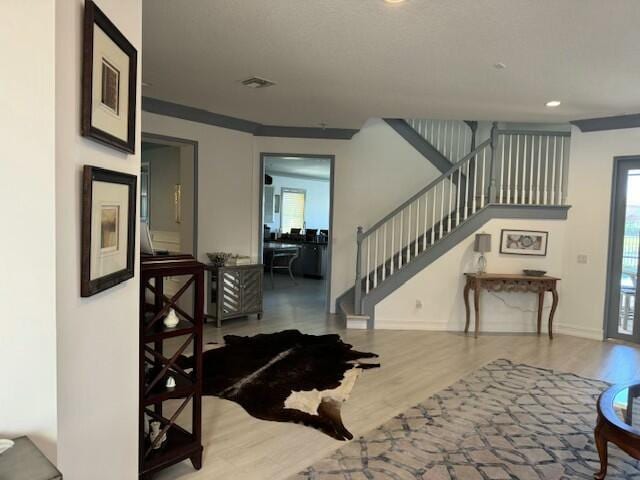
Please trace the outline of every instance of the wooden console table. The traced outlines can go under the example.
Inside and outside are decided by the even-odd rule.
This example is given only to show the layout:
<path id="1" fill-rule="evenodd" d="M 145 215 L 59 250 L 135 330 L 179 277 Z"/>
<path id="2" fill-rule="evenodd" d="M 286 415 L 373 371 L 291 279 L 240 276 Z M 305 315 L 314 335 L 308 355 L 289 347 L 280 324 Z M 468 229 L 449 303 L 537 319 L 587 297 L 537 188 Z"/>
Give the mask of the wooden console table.
<path id="1" fill-rule="evenodd" d="M 549 339 L 553 339 L 553 320 L 558 304 L 557 282 L 561 279 L 555 277 L 545 276 L 530 276 L 517 274 L 465 273 L 466 283 L 463 293 L 466 311 L 465 333 L 468 333 L 470 322 L 469 291 L 474 290 L 475 331 L 474 335 L 477 339 L 480 322 L 479 304 L 481 289 L 494 292 L 531 292 L 538 293 L 537 334 L 541 333 L 542 314 L 544 303 L 544 293 L 551 292 L 553 300 L 548 322 Z"/>

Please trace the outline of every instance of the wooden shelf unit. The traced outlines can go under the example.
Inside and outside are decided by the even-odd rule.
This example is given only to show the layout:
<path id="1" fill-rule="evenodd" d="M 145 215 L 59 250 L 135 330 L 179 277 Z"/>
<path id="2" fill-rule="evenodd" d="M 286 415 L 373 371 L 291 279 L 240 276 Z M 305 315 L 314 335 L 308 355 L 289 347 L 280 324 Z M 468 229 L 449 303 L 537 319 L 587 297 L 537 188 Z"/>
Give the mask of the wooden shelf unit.
<path id="1" fill-rule="evenodd" d="M 160 470 L 189 458 L 196 469 L 201 469 L 203 451 L 201 434 L 202 358 L 204 311 L 204 266 L 189 255 L 171 255 L 167 256 L 141 256 L 139 386 L 139 479 L 148 480 Z M 154 449 L 145 432 L 145 415 L 153 421 L 159 421 L 167 439 L 159 449 Z M 164 281 L 165 277 L 184 277 L 185 283 L 172 297 L 164 293 Z M 191 408 L 191 432 L 176 423 L 180 415 L 190 404 Z M 162 322 L 172 307 L 181 320 L 175 328 L 166 328 Z M 192 312 L 187 312 L 176 303 L 187 295 L 194 291 Z M 180 354 L 193 354 L 193 368 L 182 368 L 178 362 Z M 164 414 L 163 403 L 169 400 L 181 400 L 178 408 L 169 415 Z M 168 339 L 179 348 L 165 356 L 165 343 Z M 175 388 L 166 388 L 166 381 L 170 375 L 176 382 Z M 154 301 L 149 301 L 149 292 Z"/>

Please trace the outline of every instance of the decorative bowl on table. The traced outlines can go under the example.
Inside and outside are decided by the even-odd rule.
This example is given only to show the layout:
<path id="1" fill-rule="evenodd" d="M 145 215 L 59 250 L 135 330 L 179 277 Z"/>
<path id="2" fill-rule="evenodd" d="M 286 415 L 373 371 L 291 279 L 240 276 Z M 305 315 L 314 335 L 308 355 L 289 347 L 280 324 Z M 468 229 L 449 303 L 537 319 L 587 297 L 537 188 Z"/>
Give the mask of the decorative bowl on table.
<path id="1" fill-rule="evenodd" d="M 544 276 L 547 272 L 542 270 L 528 269 L 524 269 L 523 272 L 526 276 L 529 276 L 540 277 Z"/>
<path id="2" fill-rule="evenodd" d="M 207 253 L 207 255 L 214 266 L 219 267 L 223 267 L 228 261 L 232 256 L 232 253 L 220 252 L 215 252 L 211 253 Z"/>

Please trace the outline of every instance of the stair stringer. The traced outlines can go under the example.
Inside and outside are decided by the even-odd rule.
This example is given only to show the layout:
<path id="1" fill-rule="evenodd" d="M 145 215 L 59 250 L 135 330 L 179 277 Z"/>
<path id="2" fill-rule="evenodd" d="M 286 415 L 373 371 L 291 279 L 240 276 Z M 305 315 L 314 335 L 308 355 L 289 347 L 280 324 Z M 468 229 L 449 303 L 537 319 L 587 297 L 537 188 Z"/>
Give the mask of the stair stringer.
<path id="1" fill-rule="evenodd" d="M 441 173 L 446 173 L 452 168 L 454 164 L 434 147 L 431 143 L 414 130 L 404 119 L 397 119 L 385 118 L 384 121 L 422 155 Z"/>
<path id="2" fill-rule="evenodd" d="M 531 219 L 554 220 L 566 220 L 570 206 L 566 205 L 553 206 L 539 205 L 521 205 L 489 204 L 466 220 L 446 236 L 423 252 L 413 258 L 392 276 L 387 278 L 362 299 L 362 312 L 360 317 L 367 319 L 367 329 L 373 329 L 375 325 L 375 306 L 414 276 L 475 232 L 489 221 L 495 219 Z M 349 295 L 353 298 L 353 287 L 337 299 L 337 304 Z M 348 318 L 349 314 L 345 311 L 344 315 Z"/>

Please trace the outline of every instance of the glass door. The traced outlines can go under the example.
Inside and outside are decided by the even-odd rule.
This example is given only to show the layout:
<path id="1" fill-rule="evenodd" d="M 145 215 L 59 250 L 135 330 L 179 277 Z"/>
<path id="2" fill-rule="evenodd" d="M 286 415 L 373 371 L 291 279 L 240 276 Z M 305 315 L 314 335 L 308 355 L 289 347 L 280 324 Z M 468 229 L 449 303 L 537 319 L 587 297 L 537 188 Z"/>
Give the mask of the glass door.
<path id="1" fill-rule="evenodd" d="M 615 181 L 612 213 L 613 217 L 610 251 L 609 296 L 608 318 L 606 328 L 607 337 L 614 338 L 640 343 L 640 327 L 639 314 L 637 306 L 640 250 L 640 157 L 617 159 L 615 170 Z"/>

